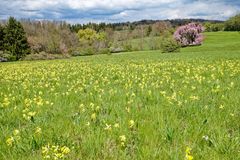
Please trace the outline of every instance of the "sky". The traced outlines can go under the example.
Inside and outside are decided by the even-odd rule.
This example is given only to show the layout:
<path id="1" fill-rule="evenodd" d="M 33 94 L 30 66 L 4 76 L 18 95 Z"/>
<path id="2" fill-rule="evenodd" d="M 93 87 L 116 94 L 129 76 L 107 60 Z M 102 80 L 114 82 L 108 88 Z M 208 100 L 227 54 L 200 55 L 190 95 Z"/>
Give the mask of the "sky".
<path id="1" fill-rule="evenodd" d="M 232 16 L 240 12 L 240 0 L 0 0 L 0 19 L 6 19 L 10 16 L 20 19 L 47 20 L 66 21 L 70 23 L 81 23 L 94 22 L 98 23 L 103 22 L 117 22 L 136 21 L 146 19 L 160 20 L 167 19 L 190 18 L 197 18 L 215 20 L 225 20 Z"/>

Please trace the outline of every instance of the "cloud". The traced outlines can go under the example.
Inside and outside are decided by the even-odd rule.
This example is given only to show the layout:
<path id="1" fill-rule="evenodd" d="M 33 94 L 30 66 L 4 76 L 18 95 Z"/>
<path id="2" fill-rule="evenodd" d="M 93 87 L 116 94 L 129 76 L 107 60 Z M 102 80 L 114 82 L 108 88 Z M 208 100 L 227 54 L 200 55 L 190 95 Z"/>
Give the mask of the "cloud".
<path id="1" fill-rule="evenodd" d="M 66 20 L 73 23 L 84 23 L 89 21 L 100 22 L 110 22 L 133 21 L 144 19 L 164 19 L 187 18 L 196 18 L 213 19 L 224 20 L 232 16 L 240 11 L 240 1 L 232 0 L 100 0 L 47 0 L 0 0 L 0 5 L 1 9 L 0 14 L 0 19 L 5 19 L 10 16 L 13 16 L 17 18 L 46 19 L 57 20 Z"/>

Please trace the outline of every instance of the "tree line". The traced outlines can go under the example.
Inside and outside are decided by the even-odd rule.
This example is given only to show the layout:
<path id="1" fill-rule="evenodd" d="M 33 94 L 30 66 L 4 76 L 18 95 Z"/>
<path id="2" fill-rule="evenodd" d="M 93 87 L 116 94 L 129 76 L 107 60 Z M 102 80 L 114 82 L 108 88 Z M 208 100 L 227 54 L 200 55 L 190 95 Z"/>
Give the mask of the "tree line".
<path id="1" fill-rule="evenodd" d="M 205 31 L 240 31 L 240 15 L 237 15 L 224 22 L 220 21 L 209 21 L 198 19 L 197 20 L 191 19 L 181 19 L 160 21 L 148 20 L 144 20 L 136 22 L 117 23 L 109 24 L 104 23 L 72 24 L 68 24 L 65 22 L 45 21 L 17 20 L 11 17 L 5 22 L 0 24 L 0 61 L 9 60 L 30 59 L 45 59 L 64 58 L 70 56 L 90 55 L 97 54 L 107 54 L 126 51 L 151 50 L 161 49 L 163 47 L 162 42 L 166 39 L 170 40 L 167 44 L 170 46 L 176 46 L 172 40 L 173 34 L 178 27 L 194 22 L 197 24 L 203 24 L 205 28 Z"/>
<path id="2" fill-rule="evenodd" d="M 209 32 L 226 31 L 240 31 L 240 14 L 237 15 L 228 19 L 227 21 L 219 23 L 213 22 L 207 22 L 204 24 L 205 30 L 205 31 Z"/>

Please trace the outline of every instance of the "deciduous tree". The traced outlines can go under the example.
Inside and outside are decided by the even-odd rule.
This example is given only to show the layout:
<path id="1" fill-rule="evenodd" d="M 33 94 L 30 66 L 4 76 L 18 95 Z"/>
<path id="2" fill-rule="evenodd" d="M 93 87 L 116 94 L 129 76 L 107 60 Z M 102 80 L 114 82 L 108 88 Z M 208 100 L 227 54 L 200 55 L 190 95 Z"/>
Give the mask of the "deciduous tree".
<path id="1" fill-rule="evenodd" d="M 179 27 L 175 33 L 174 32 L 174 37 L 177 42 L 178 42 L 183 46 L 188 46 L 201 45 L 203 41 L 203 37 L 202 33 L 204 29 L 201 24 L 193 23 L 189 23 L 189 24 Z"/>

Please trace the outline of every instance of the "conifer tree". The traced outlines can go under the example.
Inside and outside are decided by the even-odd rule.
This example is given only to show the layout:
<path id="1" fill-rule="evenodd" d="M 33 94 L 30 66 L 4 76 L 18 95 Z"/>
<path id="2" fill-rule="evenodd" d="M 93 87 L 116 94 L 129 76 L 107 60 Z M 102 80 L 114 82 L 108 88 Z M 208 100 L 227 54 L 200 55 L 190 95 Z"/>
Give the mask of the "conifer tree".
<path id="1" fill-rule="evenodd" d="M 4 50 L 11 52 L 12 56 L 16 56 L 16 60 L 18 60 L 26 55 L 30 53 L 30 48 L 27 41 L 26 34 L 21 23 L 12 17 L 10 17 L 4 31 L 5 34 L 4 39 Z"/>
<path id="2" fill-rule="evenodd" d="M 4 42 L 3 44 L 4 34 L 4 28 L 0 23 L 0 51 L 3 50 L 3 46 Z"/>

